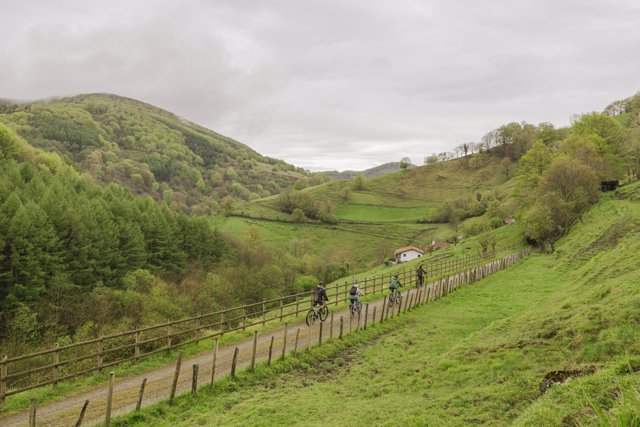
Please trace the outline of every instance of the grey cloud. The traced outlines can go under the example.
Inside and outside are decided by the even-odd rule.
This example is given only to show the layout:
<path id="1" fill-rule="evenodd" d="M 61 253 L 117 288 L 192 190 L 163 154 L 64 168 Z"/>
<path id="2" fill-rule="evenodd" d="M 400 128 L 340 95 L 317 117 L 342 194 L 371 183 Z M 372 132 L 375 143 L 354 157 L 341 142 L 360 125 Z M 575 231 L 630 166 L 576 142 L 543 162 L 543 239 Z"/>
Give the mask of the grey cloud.
<path id="1" fill-rule="evenodd" d="M 636 29 L 640 16 L 640 7 L 635 1 L 522 1 L 494 0 L 482 1 L 317 1 L 277 0 L 268 2 L 231 0 L 211 2 L 205 0 L 124 2 L 68 1 L 56 2 L 26 0 L 2 6 L 6 25 L 0 26 L 0 56 L 8 65 L 0 68 L 0 96 L 23 99 L 101 91 L 112 92 L 152 103 L 244 142 L 262 153 L 311 169 L 362 168 L 408 156 L 419 163 L 426 154 L 447 150 L 462 142 L 477 140 L 489 130 L 509 121 L 550 121 L 565 126 L 571 114 L 602 109 L 609 101 L 631 95 L 638 89 L 640 35 Z"/>

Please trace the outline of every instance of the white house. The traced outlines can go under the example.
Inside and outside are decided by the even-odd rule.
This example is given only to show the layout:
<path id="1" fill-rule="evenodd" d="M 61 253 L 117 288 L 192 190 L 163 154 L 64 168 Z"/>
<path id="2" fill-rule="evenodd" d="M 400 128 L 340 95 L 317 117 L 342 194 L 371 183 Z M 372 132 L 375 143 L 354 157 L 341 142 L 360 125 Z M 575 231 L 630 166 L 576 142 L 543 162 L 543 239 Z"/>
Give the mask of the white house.
<path id="1" fill-rule="evenodd" d="M 400 263 L 409 261 L 423 256 L 425 252 L 420 249 L 414 246 L 405 246 L 407 247 L 402 247 L 395 250 L 396 263 Z"/>

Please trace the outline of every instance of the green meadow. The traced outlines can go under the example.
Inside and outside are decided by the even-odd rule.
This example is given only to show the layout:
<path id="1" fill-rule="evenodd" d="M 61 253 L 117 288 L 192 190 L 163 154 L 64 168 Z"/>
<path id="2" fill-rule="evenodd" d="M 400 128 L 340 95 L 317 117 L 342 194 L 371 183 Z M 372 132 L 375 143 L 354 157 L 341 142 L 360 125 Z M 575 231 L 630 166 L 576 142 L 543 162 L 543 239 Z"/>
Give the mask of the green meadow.
<path id="1" fill-rule="evenodd" d="M 213 389 L 204 388 L 198 398 L 185 397 L 172 409 L 162 403 L 121 421 L 121 425 L 193 426 L 198 425 L 423 425 L 509 425 L 534 426 L 585 425 L 638 425 L 640 378 L 640 268 L 640 185 L 624 187 L 592 208 L 557 245 L 553 255 L 534 254 L 519 264 L 418 309 L 380 328 L 361 335 L 353 347 L 343 343 L 324 345 L 315 356 L 295 357 L 255 374 L 246 373 L 235 383 L 229 382 Z M 538 386 L 549 371 L 568 370 L 577 372 L 569 381 L 542 394 Z"/>

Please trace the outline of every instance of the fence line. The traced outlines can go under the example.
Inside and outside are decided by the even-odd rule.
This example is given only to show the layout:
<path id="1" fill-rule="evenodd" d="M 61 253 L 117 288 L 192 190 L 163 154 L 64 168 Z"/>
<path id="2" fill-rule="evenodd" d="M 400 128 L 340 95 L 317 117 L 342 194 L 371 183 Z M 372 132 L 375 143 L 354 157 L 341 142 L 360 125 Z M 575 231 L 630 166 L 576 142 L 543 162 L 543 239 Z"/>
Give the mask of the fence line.
<path id="1" fill-rule="evenodd" d="M 135 362 L 158 353 L 219 336 L 231 332 L 274 321 L 287 321 L 306 312 L 311 304 L 312 291 L 308 291 L 231 308 L 100 337 L 49 349 L 13 357 L 4 356 L 0 361 L 0 404 L 9 396 L 99 371 L 122 363 Z M 435 262 L 425 259 L 422 263 L 426 273 L 425 281 L 449 280 L 448 274 L 475 271 L 487 262 L 519 247 L 514 244 L 485 254 L 441 259 Z M 374 295 L 385 291 L 392 275 L 397 274 L 404 285 L 412 286 L 416 284 L 415 272 L 406 270 L 399 272 L 364 278 L 355 282 L 368 295 Z M 329 304 L 338 305 L 348 302 L 351 283 L 346 281 L 327 286 L 326 290 L 330 300 Z M 444 291 L 441 285 L 425 292 L 426 297 L 442 296 Z M 472 273 L 481 277 L 484 273 Z"/>
<path id="2" fill-rule="evenodd" d="M 402 302 L 397 308 L 391 306 L 392 317 L 396 317 L 450 293 L 459 288 L 512 265 L 528 254 L 530 249 L 523 249 L 500 258 L 425 284 L 425 286 L 405 292 Z M 204 375 L 198 380 L 188 374 L 189 368 L 188 363 L 182 371 L 177 370 L 172 374 L 173 381 L 158 380 L 151 388 L 144 401 L 148 404 L 167 398 L 167 389 L 192 390 L 197 389 L 197 384 L 209 384 L 208 369 L 215 369 L 215 355 L 213 363 L 210 367 L 205 366 Z M 78 401 L 60 408 L 57 404 L 54 409 L 44 408 L 38 415 L 41 426 L 69 424 L 69 417 L 75 417 L 76 411 L 70 415 L 65 413 L 70 408 L 78 407 L 82 417 L 90 402 L 85 400 L 83 405 Z M 141 407 L 142 391 L 138 390 L 141 386 L 137 383 L 117 390 L 118 396 L 129 395 L 128 400 L 114 399 L 115 411 L 120 412 L 126 408 Z M 371 327 L 375 327 L 376 307 L 380 305 L 380 300 L 372 302 L 374 310 L 368 310 L 369 303 L 365 303 L 366 307 L 358 316 L 354 333 L 366 329 L 367 321 L 371 315 Z M 91 403 L 90 420 L 105 419 L 104 401 L 109 398 L 108 392 L 106 396 L 96 396 Z M 297 353 L 300 328 L 296 329 L 295 336 L 295 345 L 291 348 L 292 341 L 287 341 L 286 335 L 277 339 L 277 343 L 281 348 L 283 358 L 286 353 Z M 322 324 L 318 324 L 309 329 L 307 348 L 322 344 Z M 268 354 L 274 350 L 274 332 L 266 332 L 264 336 L 271 336 L 271 341 L 263 340 L 258 352 L 266 364 Z M 238 368 L 253 369 L 255 355 L 245 347 L 242 359 L 238 361 Z M 327 335 L 330 342 L 334 339 L 333 329 L 338 327 L 340 334 L 335 334 L 335 339 L 342 339 L 343 316 L 340 316 L 340 322 L 325 324 L 331 328 Z M 232 375 L 234 363 L 226 359 L 226 366 L 221 366 L 226 374 Z M 17 425 L 21 421 L 14 419 L 12 425 Z M 384 317 L 384 302 L 380 314 Z M 257 337 L 257 331 L 254 331 L 254 344 Z M 234 359 L 238 357 L 237 346 Z M 255 353 L 256 344 L 252 349 Z M 227 359 L 232 356 L 229 352 Z M 143 388 L 146 377 L 143 381 Z M 288 331 L 293 334 L 293 330 Z M 231 363 L 232 367 L 227 366 Z"/>

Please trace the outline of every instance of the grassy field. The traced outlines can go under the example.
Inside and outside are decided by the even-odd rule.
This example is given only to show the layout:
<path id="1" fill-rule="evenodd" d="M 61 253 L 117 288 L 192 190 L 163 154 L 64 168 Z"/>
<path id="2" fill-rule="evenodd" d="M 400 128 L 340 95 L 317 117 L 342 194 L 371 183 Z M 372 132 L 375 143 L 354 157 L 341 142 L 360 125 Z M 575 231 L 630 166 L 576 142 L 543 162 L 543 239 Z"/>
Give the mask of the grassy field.
<path id="1" fill-rule="evenodd" d="M 401 222 L 405 221 L 414 223 L 428 215 L 433 214 L 436 208 L 428 206 L 412 207 L 397 207 L 357 204 L 352 204 L 342 203 L 337 206 L 335 213 L 340 220 L 354 221 L 389 222 Z"/>
<path id="2" fill-rule="evenodd" d="M 475 155 L 471 162 L 471 156 L 454 160 L 431 166 L 423 166 L 366 180 L 364 188 L 360 190 L 351 190 L 345 199 L 344 189 L 351 187 L 349 181 L 335 181 L 302 190 L 314 199 L 329 202 L 336 207 L 336 214 L 340 220 L 383 222 L 416 220 L 423 218 L 447 201 L 467 197 L 475 197 L 478 192 L 511 194 L 514 184 L 513 180 L 507 179 L 503 166 L 492 155 Z M 249 216 L 259 218 L 280 219 L 289 217 L 277 210 L 277 195 L 237 206 L 236 212 Z M 513 164 L 511 174 L 515 168 Z"/>
<path id="3" fill-rule="evenodd" d="M 433 241 L 453 239 L 461 233 L 448 224 L 418 224 L 419 220 L 434 216 L 444 202 L 461 198 L 476 198 L 478 194 L 506 197 L 512 193 L 515 182 L 507 179 L 502 166 L 490 154 L 458 159 L 429 167 L 420 167 L 367 180 L 363 189 L 357 191 L 351 190 L 347 199 L 343 197 L 344 190 L 351 187 L 350 181 L 332 181 L 322 185 L 301 190 L 315 200 L 328 202 L 334 206 L 338 223 L 333 225 L 308 222 L 301 224 L 289 222 L 291 216 L 277 210 L 277 196 L 237 204 L 231 217 L 216 217 L 211 220 L 221 231 L 238 236 L 250 228 L 258 228 L 268 243 L 285 248 L 294 239 L 305 239 L 311 242 L 310 250 L 315 256 L 328 257 L 330 252 L 348 252 L 358 265 L 357 270 L 362 272 L 386 258 L 393 257 L 394 248 L 410 245 L 425 247 Z"/>
<path id="4" fill-rule="evenodd" d="M 373 261 L 380 258 L 379 254 L 381 245 L 388 249 L 384 252 L 385 257 L 393 256 L 393 252 L 396 247 L 439 239 L 443 236 L 452 234 L 453 230 L 446 224 L 391 223 L 387 224 L 360 224 L 340 223 L 335 225 L 315 224 L 301 224 L 236 217 L 213 217 L 212 221 L 217 228 L 226 233 L 236 236 L 240 236 L 251 228 L 258 228 L 265 240 L 271 244 L 281 247 L 287 247 L 293 240 L 304 239 L 310 241 L 310 251 L 315 254 L 326 254 L 331 251 L 347 251 L 361 266 L 360 271 L 367 269 L 371 266 Z"/>
<path id="5" fill-rule="evenodd" d="M 638 425 L 640 378 L 640 267 L 640 184 L 622 189 L 591 209 L 565 238 L 560 241 L 553 255 L 534 255 L 522 263 L 407 315 L 399 326 L 385 334 L 312 363 L 305 361 L 276 376 L 268 375 L 224 388 L 205 391 L 202 397 L 175 408 L 160 405 L 126 421 L 128 425 L 363 425 L 465 425 L 469 424 L 539 426 L 580 425 Z M 559 370 L 582 371 L 568 382 L 541 395 L 539 385 L 546 373 Z"/>

